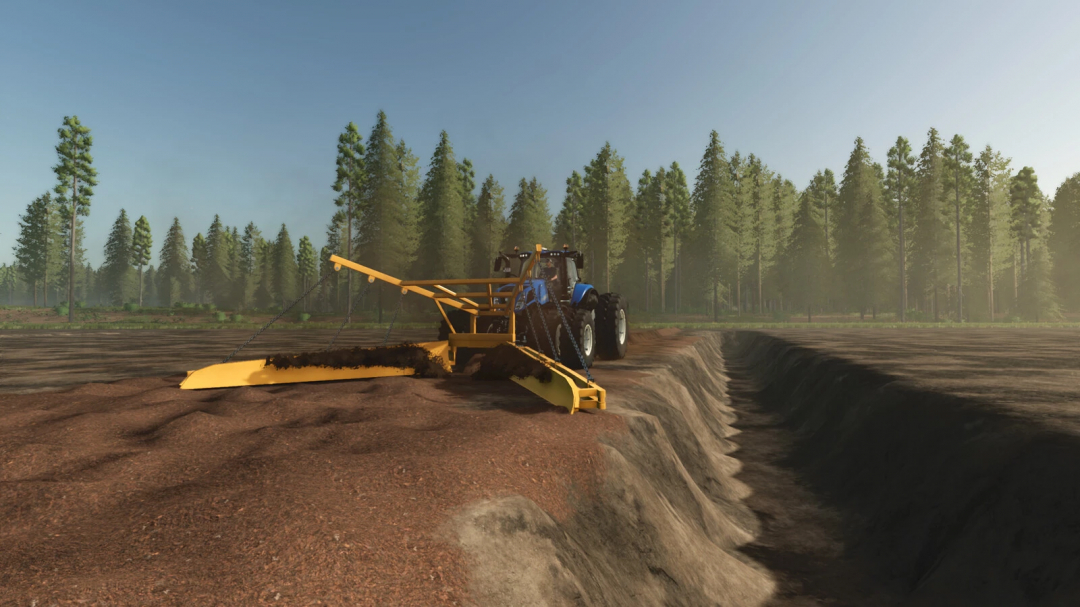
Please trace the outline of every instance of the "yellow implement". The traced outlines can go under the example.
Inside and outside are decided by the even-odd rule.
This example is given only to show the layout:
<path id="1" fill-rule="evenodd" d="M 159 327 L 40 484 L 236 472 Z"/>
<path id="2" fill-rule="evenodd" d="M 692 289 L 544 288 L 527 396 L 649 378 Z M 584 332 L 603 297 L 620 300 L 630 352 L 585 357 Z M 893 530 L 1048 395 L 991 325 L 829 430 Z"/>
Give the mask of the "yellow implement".
<path id="1" fill-rule="evenodd" d="M 414 368 L 381 366 L 350 368 L 336 368 L 317 366 L 281 369 L 266 364 L 266 359 L 253 360 L 215 364 L 195 371 L 189 371 L 187 376 L 180 384 L 181 389 L 202 389 L 247 386 L 346 380 L 414 375 Z M 446 371 L 450 373 L 450 366 L 446 361 L 449 347 L 447 341 L 417 343 L 441 360 Z"/>
<path id="2" fill-rule="evenodd" d="M 552 404 L 564 407 L 572 414 L 579 409 L 606 409 L 606 392 L 576 372 L 532 349 L 524 346 L 514 346 L 533 359 L 546 365 L 552 372 L 552 381 L 544 382 L 534 377 L 511 377 L 510 379 Z"/>
<path id="3" fill-rule="evenodd" d="M 554 405 L 566 408 L 571 414 L 580 409 L 606 409 L 606 390 L 573 370 L 531 348 L 516 345 L 515 302 L 521 292 L 542 249 L 541 245 L 536 245 L 536 251 L 518 277 L 404 281 L 335 255 L 329 258 L 337 272 L 344 267 L 366 275 L 369 283 L 379 279 L 400 288 L 403 294 L 410 292 L 432 299 L 449 327 L 448 340 L 418 344 L 436 357 L 448 372 L 457 361 L 458 348 L 493 348 L 502 344 L 509 344 L 551 371 L 551 381 L 542 381 L 534 377 L 510 377 L 513 381 Z M 414 375 L 413 368 L 380 366 L 344 368 L 317 366 L 281 369 L 267 365 L 265 360 L 226 362 L 190 372 L 180 387 L 184 389 L 198 389 L 356 379 Z M 507 332 L 478 332 L 476 319 L 481 316 L 507 316 Z M 458 332 L 447 316 L 445 305 L 471 314 L 468 332 Z M 451 286 L 465 287 L 455 292 Z M 509 285 L 511 290 L 498 290 Z"/>

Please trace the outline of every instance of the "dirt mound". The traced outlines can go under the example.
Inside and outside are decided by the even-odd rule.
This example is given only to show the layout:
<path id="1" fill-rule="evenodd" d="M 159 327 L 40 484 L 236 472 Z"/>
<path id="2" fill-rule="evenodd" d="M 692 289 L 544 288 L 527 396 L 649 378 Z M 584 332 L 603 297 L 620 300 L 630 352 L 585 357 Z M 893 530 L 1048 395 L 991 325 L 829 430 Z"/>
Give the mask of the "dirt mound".
<path id="1" fill-rule="evenodd" d="M 478 380 L 506 380 L 512 377 L 522 378 L 533 377 L 544 383 L 552 381 L 552 372 L 549 367 L 527 355 L 513 345 L 507 344 L 501 344 L 485 352 L 477 370 L 472 373 L 471 378 Z"/>
<path id="2" fill-rule="evenodd" d="M 439 530 L 439 526 L 466 504 L 521 495 L 558 521 L 570 517 L 569 488 L 587 491 L 603 468 L 599 434 L 625 431 L 617 416 L 581 414 L 570 416 L 511 384 L 405 378 L 197 391 L 179 390 L 175 379 L 127 380 L 110 387 L 1 397 L 0 408 L 0 605 L 104 604 L 117 605 L 249 605 L 265 603 L 292 605 L 461 605 L 469 601 L 463 552 Z"/>
<path id="3" fill-rule="evenodd" d="M 733 477 L 740 464 L 727 454 L 736 448 L 728 439 L 734 417 L 725 402 L 725 383 L 719 333 L 703 334 L 699 339 L 676 334 L 642 336 L 655 347 L 632 349 L 625 360 L 608 362 L 592 370 L 599 384 L 608 388 L 608 414 L 623 419 L 630 433 L 602 438 L 606 475 L 590 496 L 576 496 L 573 516 L 561 521 L 530 500 L 515 495 L 471 504 L 454 521 L 453 530 L 469 556 L 472 596 L 482 605 L 579 605 L 602 606 L 647 605 L 763 605 L 775 588 L 768 572 L 740 553 L 738 548 L 752 539 L 758 526 L 752 513 L 739 503 L 749 489 Z"/>
<path id="4" fill-rule="evenodd" d="M 816 493 L 841 514 L 845 534 L 846 558 L 861 560 L 875 572 L 884 586 L 895 588 L 908 605 L 1005 605 L 1080 604 L 1080 510 L 1076 506 L 1080 490 L 1080 435 L 1043 417 L 1023 416 L 986 398 L 960 397 L 931 390 L 811 348 L 797 346 L 779 337 L 740 331 L 724 353 L 744 366 L 761 388 L 761 402 L 775 410 L 796 433 L 794 451 L 787 460 Z"/>
<path id="5" fill-rule="evenodd" d="M 292 354 L 280 354 L 267 357 L 266 364 L 282 369 L 316 366 L 339 369 L 381 366 L 414 369 L 418 377 L 445 377 L 447 373 L 440 360 L 423 347 L 410 343 L 404 343 L 397 345 L 365 348 L 359 347 Z"/>

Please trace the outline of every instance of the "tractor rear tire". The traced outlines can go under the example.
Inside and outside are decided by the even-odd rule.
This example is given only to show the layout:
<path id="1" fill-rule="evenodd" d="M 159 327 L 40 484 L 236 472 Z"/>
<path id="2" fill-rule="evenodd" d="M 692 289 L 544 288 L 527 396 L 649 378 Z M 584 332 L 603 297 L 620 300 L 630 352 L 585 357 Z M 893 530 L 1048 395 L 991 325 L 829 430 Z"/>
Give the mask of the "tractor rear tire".
<path id="1" fill-rule="evenodd" d="M 617 293 L 607 293 L 599 296 L 596 309 L 597 349 L 597 354 L 601 359 L 612 360 L 622 359 L 626 356 L 629 329 L 626 317 L 626 301 Z"/>
<path id="2" fill-rule="evenodd" d="M 564 333 L 561 345 L 562 364 L 572 369 L 579 369 L 592 366 L 596 353 L 596 329 L 593 311 L 582 308 L 570 310 L 568 321 L 570 328 L 570 333 Z M 570 335 L 573 335 L 574 343 L 570 339 Z M 575 341 L 577 347 L 575 351 Z"/>

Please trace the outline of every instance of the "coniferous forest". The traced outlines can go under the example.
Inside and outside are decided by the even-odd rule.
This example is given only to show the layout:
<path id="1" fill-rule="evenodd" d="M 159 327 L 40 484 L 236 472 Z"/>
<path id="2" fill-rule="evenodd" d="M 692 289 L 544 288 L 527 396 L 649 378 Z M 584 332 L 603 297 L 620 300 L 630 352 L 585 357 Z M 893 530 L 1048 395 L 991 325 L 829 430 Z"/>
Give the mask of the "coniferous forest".
<path id="1" fill-rule="evenodd" d="M 230 227 L 214 215 L 205 226 L 151 226 L 137 209 L 123 210 L 110 225 L 91 216 L 95 173 L 90 130 L 75 117 L 64 118 L 57 146 L 56 184 L 28 203 L 19 218 L 14 264 L 0 266 L 0 295 L 4 304 L 66 307 L 69 300 L 88 306 L 208 304 L 235 311 L 280 309 L 317 285 L 302 303 L 305 312 L 338 314 L 363 313 L 378 321 L 397 306 L 397 295 L 341 271 L 318 283 L 332 268 L 329 258 L 334 253 L 403 278 L 489 276 L 495 253 L 538 244 L 570 247 L 585 252 L 584 278 L 602 290 L 625 294 L 632 312 L 642 318 L 761 316 L 807 320 L 831 314 L 909 321 L 1061 320 L 1066 312 L 1080 312 L 1080 172 L 1045 193 L 1033 167 L 1019 167 L 991 145 L 973 150 L 961 134 L 948 137 L 931 128 L 921 139 L 898 138 L 889 150 L 871 150 L 857 137 L 844 167 L 822 168 L 806 183 L 792 183 L 753 153 L 728 152 L 716 131 L 708 134 L 698 166 L 684 168 L 676 162 L 629 176 L 619 152 L 607 142 L 562 184 L 543 184 L 525 175 L 515 184 L 501 184 L 454 150 L 449 135 L 443 131 L 422 175 L 418 155 L 402 140 L 395 138 L 385 113 L 380 111 L 367 137 L 351 122 L 338 137 L 336 169 L 327 167 L 334 204 L 326 206 L 326 245 L 317 251 L 307 235 L 296 239 L 285 225 L 264 234 L 254 223 Z M 109 230 L 102 265 L 92 268 L 82 244 L 86 229 Z"/>

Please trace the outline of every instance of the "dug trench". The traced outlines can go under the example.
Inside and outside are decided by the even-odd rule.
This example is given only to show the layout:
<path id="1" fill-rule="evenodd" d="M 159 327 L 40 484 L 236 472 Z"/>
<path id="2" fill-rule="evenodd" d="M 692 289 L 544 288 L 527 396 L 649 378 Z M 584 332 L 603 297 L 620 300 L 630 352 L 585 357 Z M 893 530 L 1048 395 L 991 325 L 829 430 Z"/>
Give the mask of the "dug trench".
<path id="1" fill-rule="evenodd" d="M 1080 598 L 1080 434 L 1067 404 L 1075 405 L 1075 386 L 1036 386 L 1055 373 L 1074 376 L 1075 341 L 1047 332 L 1009 335 L 1013 350 L 996 334 L 997 351 L 970 353 L 949 362 L 949 354 L 963 347 L 954 329 L 949 339 L 939 334 L 872 334 L 831 336 L 836 340 L 874 350 L 894 351 L 883 359 L 899 361 L 901 353 L 935 359 L 939 374 L 944 368 L 997 367 L 999 377 L 1039 356 L 1031 347 L 1067 354 L 1063 359 L 1017 372 L 1010 388 L 984 392 L 972 388 L 969 370 L 953 374 L 954 391 L 941 379 L 934 390 L 915 377 L 905 377 L 903 364 L 861 364 L 811 338 L 747 332 L 725 334 L 724 353 L 742 449 L 734 455 L 746 464 L 738 477 L 754 491 L 745 501 L 763 522 L 759 536 L 742 550 L 773 571 L 778 587 L 772 604 L 923 605 L 1078 605 Z M 1052 405 L 1040 403 L 1048 392 L 1060 395 Z M 983 344 L 987 335 L 974 335 L 969 341 Z"/>

